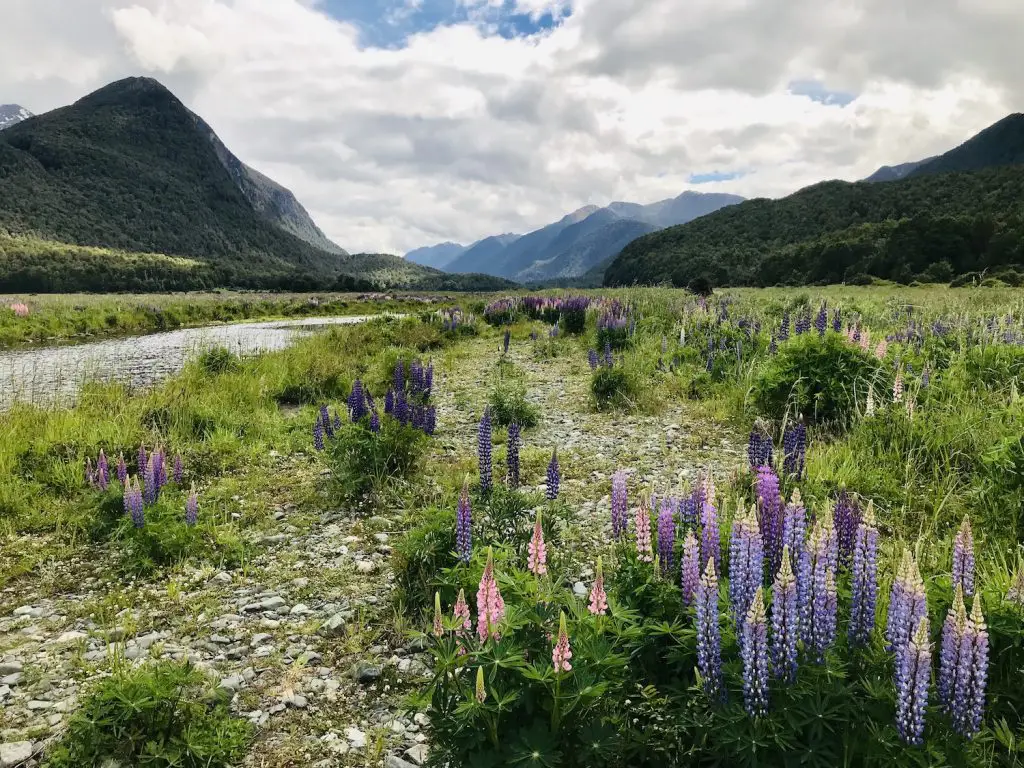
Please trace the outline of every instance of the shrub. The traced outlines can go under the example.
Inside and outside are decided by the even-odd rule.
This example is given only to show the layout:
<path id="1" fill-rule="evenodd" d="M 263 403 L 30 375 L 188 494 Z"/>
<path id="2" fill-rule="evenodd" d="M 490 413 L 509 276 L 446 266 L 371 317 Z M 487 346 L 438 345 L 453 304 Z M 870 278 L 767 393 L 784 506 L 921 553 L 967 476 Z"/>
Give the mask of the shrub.
<path id="1" fill-rule="evenodd" d="M 804 334 L 780 346 L 777 356 L 766 363 L 754 382 L 752 395 L 755 405 L 763 413 L 773 418 L 781 418 L 788 412 L 802 413 L 809 422 L 828 423 L 838 426 L 845 424 L 864 403 L 869 387 L 873 382 L 877 394 L 890 385 L 877 358 L 851 344 L 839 334 L 829 333 L 822 339 L 816 334 Z"/>
<path id="2" fill-rule="evenodd" d="M 81 708 L 70 720 L 67 730 L 49 758 L 48 768 L 77 768 L 103 765 L 107 760 L 127 765 L 159 768 L 220 768 L 238 764 L 244 756 L 251 736 L 251 726 L 245 721 L 231 716 L 226 702 L 220 698 L 202 673 L 189 664 L 163 662 L 136 668 L 117 667 L 112 676 L 99 682 L 85 699 Z"/>
<path id="3" fill-rule="evenodd" d="M 491 393 L 489 400 L 492 418 L 495 423 L 506 427 L 510 424 L 517 423 L 524 428 L 530 428 L 537 425 L 539 417 L 539 408 L 526 400 L 526 388 L 521 382 L 501 380 Z"/>
<path id="4" fill-rule="evenodd" d="M 357 423 L 345 422 L 335 431 L 335 438 L 327 444 L 328 459 L 332 469 L 332 484 L 341 499 L 350 501 L 371 497 L 371 501 L 379 502 L 388 489 L 397 482 L 411 477 L 429 439 L 423 432 L 409 425 L 403 425 L 389 417 L 383 417 L 379 432 L 373 432 L 365 420 Z"/>
<path id="5" fill-rule="evenodd" d="M 421 614 L 433 604 L 434 593 L 440 586 L 438 578 L 442 571 L 455 565 L 457 557 L 455 531 L 456 517 L 454 509 L 427 508 L 416 512 L 422 520 L 400 539 L 393 549 L 392 563 L 396 577 L 397 592 L 396 598 L 410 613 Z M 454 602 L 455 595 L 442 593 L 446 602 Z"/>
<path id="6" fill-rule="evenodd" d="M 614 407 L 632 407 L 637 401 L 636 385 L 632 376 L 622 367 L 608 367 L 600 366 L 592 373 L 591 390 L 599 410 Z"/>
<path id="7" fill-rule="evenodd" d="M 216 375 L 221 373 L 238 371 L 240 367 L 240 358 L 225 347 L 215 347 L 204 351 L 197 357 L 197 364 L 199 368 L 209 375 Z"/>

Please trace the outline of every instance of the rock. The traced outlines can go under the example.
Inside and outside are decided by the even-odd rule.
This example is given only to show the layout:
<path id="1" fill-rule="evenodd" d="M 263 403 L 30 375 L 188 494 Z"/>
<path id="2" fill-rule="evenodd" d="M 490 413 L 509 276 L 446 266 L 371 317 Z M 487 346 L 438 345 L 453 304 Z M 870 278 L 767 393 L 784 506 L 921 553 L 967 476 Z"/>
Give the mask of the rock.
<path id="1" fill-rule="evenodd" d="M 0 744 L 0 768 L 8 768 L 19 765 L 27 761 L 32 757 L 33 751 L 33 742 L 25 741 L 19 742 L 12 742 Z"/>
<path id="2" fill-rule="evenodd" d="M 416 765 L 423 765 L 426 760 L 428 749 L 426 745 L 422 744 L 418 744 L 405 751 L 404 756 L 411 762 Z"/>
<path id="3" fill-rule="evenodd" d="M 20 684 L 24 676 L 23 672 L 19 672 L 0 678 L 0 684 L 7 686 L 14 686 Z"/>
<path id="4" fill-rule="evenodd" d="M 398 757 L 390 755 L 385 758 L 384 767 L 387 768 L 415 768 L 415 765 L 408 762 Z"/>
<path id="5" fill-rule="evenodd" d="M 68 631 L 61 634 L 54 642 L 58 644 L 74 642 L 87 638 L 88 636 L 86 632 L 78 631 Z"/>
<path id="6" fill-rule="evenodd" d="M 584 598 L 587 596 L 588 592 L 586 585 L 580 581 L 576 581 L 573 586 L 573 592 L 576 596 L 580 598 Z"/>
<path id="7" fill-rule="evenodd" d="M 366 747 L 366 736 L 360 729 L 353 727 L 346 728 L 345 734 L 346 738 L 352 746 L 354 748 L 360 749 Z"/>
<path id="8" fill-rule="evenodd" d="M 19 661 L 9 660 L 11 661 L 4 661 L 0 662 L 0 675 L 5 676 L 16 673 L 19 673 L 23 671 L 23 664 Z"/>
<path id="9" fill-rule="evenodd" d="M 274 596 L 263 599 L 260 604 L 262 610 L 275 610 L 286 607 L 286 601 L 279 596 Z"/>
<path id="10" fill-rule="evenodd" d="M 292 580 L 292 585 L 301 590 L 309 585 L 309 579 L 305 577 L 299 577 Z"/>
<path id="11" fill-rule="evenodd" d="M 291 615 L 301 615 L 306 614 L 311 612 L 310 608 L 304 604 L 300 603 L 294 606 L 293 606 L 290 612 Z"/>
<path id="12" fill-rule="evenodd" d="M 211 580 L 223 584 L 229 584 L 232 582 L 232 578 L 230 574 L 226 572 L 222 571 L 215 575 Z"/>
<path id="13" fill-rule="evenodd" d="M 232 676 L 221 679 L 219 686 L 233 692 L 240 690 L 244 685 L 244 681 L 242 677 L 238 676 Z"/>
<path id="14" fill-rule="evenodd" d="M 382 674 L 382 670 L 379 666 L 366 662 L 358 662 L 353 669 L 353 677 L 359 684 L 369 684 L 379 679 Z"/>
<path id="15" fill-rule="evenodd" d="M 370 574 L 376 571 L 377 567 L 375 562 L 363 560 L 358 560 L 355 564 L 357 572 L 365 574 Z"/>
<path id="16" fill-rule="evenodd" d="M 4 700 L 9 696 L 11 692 L 11 688 L 7 685 L 0 685 L 0 701 Z"/>
<path id="17" fill-rule="evenodd" d="M 287 534 L 282 533 L 263 537 L 263 543 L 269 545 L 274 545 L 279 544 L 285 542 L 288 538 Z"/>
<path id="18" fill-rule="evenodd" d="M 305 696 L 297 693 L 292 693 L 291 695 L 284 698 L 283 701 L 288 706 L 299 709 L 304 709 L 308 706 L 308 702 Z"/>
<path id="19" fill-rule="evenodd" d="M 147 649 L 157 642 L 165 638 L 167 636 L 163 633 L 158 632 L 154 632 L 143 636 L 136 639 L 136 645 L 140 648 Z"/>
<path id="20" fill-rule="evenodd" d="M 273 640 L 273 635 L 266 633 L 258 633 L 253 636 L 250 642 L 250 647 L 256 647 L 264 644 L 268 641 Z"/>
<path id="21" fill-rule="evenodd" d="M 340 635 L 344 632 L 345 624 L 345 618 L 341 612 L 339 612 L 332 615 L 321 627 L 321 632 L 329 636 L 336 636 Z"/>
<path id="22" fill-rule="evenodd" d="M 54 706 L 53 702 L 34 700 L 28 701 L 27 708 L 31 711 L 49 709 Z"/>

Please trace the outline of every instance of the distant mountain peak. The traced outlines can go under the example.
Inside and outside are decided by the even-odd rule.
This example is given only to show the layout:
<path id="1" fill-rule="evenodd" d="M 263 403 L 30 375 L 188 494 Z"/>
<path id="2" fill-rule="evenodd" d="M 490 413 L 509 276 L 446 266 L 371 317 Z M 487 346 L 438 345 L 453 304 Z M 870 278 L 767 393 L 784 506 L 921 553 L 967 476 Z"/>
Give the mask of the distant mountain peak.
<path id="1" fill-rule="evenodd" d="M 0 107 L 0 130 L 4 129 L 35 116 L 22 106 L 15 104 L 2 104 Z"/>

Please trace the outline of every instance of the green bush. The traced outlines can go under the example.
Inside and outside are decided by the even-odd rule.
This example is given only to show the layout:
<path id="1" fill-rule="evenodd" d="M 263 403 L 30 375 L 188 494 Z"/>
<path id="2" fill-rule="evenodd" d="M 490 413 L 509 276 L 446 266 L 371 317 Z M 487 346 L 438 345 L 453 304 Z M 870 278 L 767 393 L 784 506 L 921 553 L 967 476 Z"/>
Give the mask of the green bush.
<path id="1" fill-rule="evenodd" d="M 84 699 L 81 709 L 71 718 L 66 731 L 46 762 L 47 768 L 82 768 L 101 765 L 110 760 L 129 766 L 150 766 L 154 768 L 224 768 L 241 763 L 251 736 L 251 726 L 245 721 L 231 716 L 226 702 L 216 692 L 202 673 L 189 664 L 163 662 L 135 668 L 118 667 L 111 677 L 101 680 Z"/>
<path id="2" fill-rule="evenodd" d="M 225 347 L 214 347 L 201 353 L 197 359 L 197 364 L 201 370 L 210 375 L 215 375 L 226 372 L 233 372 L 240 369 L 240 358 Z"/>
<path id="3" fill-rule="evenodd" d="M 633 407 L 637 401 L 637 389 L 634 379 L 627 370 L 622 367 L 608 367 L 600 366 L 592 373 L 591 391 L 599 410 L 610 408 L 626 408 Z"/>
<path id="4" fill-rule="evenodd" d="M 829 424 L 840 427 L 848 423 L 858 410 L 863 410 L 869 386 L 873 384 L 877 395 L 892 385 L 877 358 L 852 345 L 841 334 L 829 333 L 822 339 L 816 334 L 803 334 L 780 346 L 777 355 L 765 364 L 753 384 L 753 402 L 760 412 L 772 418 L 781 418 L 787 413 L 804 415 L 808 422 Z"/>
<path id="5" fill-rule="evenodd" d="M 397 592 L 396 597 L 408 612 L 419 615 L 432 606 L 435 591 L 439 588 L 439 574 L 456 564 L 455 510 L 451 509 L 427 508 L 416 512 L 420 522 L 408 531 L 395 545 L 392 554 L 392 565 L 396 578 Z M 444 593 L 443 597 L 448 602 L 453 602 L 456 595 Z"/>
<path id="6" fill-rule="evenodd" d="M 490 394 L 489 401 L 492 419 L 497 424 L 506 427 L 510 424 L 517 423 L 524 428 L 530 428 L 537 425 L 539 417 L 539 408 L 526 400 L 526 386 L 518 381 L 503 379 L 495 387 Z"/>
<path id="7" fill-rule="evenodd" d="M 372 432 L 365 418 L 361 423 L 344 422 L 336 431 L 334 439 L 327 442 L 327 457 L 332 469 L 332 485 L 339 498 L 346 501 L 365 500 L 380 502 L 389 489 L 398 483 L 411 477 L 426 447 L 428 439 L 423 432 L 408 425 L 403 425 L 389 416 L 383 416 L 379 432 Z"/>

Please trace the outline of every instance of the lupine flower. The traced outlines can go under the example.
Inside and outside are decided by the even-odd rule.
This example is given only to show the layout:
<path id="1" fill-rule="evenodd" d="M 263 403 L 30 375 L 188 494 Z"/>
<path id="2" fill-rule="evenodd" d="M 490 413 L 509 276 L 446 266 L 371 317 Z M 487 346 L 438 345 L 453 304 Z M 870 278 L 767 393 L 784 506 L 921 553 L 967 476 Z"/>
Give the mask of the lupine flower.
<path id="1" fill-rule="evenodd" d="M 483 668 L 482 666 L 477 668 L 476 682 L 475 687 L 475 697 L 478 703 L 483 704 L 487 697 L 484 678 Z"/>
<path id="2" fill-rule="evenodd" d="M 608 611 L 607 595 L 605 591 L 602 560 L 601 556 L 597 556 L 596 575 L 594 583 L 590 593 L 588 610 L 594 615 L 606 615 Z"/>
<path id="3" fill-rule="evenodd" d="M 637 507 L 635 513 L 635 531 L 638 556 L 639 560 L 643 562 L 652 562 L 652 549 L 650 524 L 650 518 L 646 504 L 641 502 Z"/>
<path id="4" fill-rule="evenodd" d="M 491 419 L 489 406 L 486 406 L 478 430 L 478 459 L 481 490 L 486 493 L 492 488 L 492 469 L 491 465 L 492 439 Z"/>
<path id="5" fill-rule="evenodd" d="M 124 486 L 128 475 L 128 469 L 123 454 L 120 454 L 118 460 L 116 467 L 116 474 L 120 483 Z"/>
<path id="6" fill-rule="evenodd" d="M 400 424 L 404 426 L 408 424 L 410 419 L 410 412 L 408 399 L 405 390 L 401 390 L 396 393 L 394 408 L 394 417 L 398 420 Z"/>
<path id="7" fill-rule="evenodd" d="M 684 606 L 692 605 L 695 599 L 698 583 L 700 578 L 699 565 L 699 546 L 693 530 L 688 530 L 684 539 L 681 566 L 681 581 L 682 599 Z"/>
<path id="8" fill-rule="evenodd" d="M 674 550 L 675 520 L 674 511 L 675 503 L 673 499 L 667 497 L 662 500 L 658 517 L 657 541 L 662 573 L 667 574 L 674 571 Z"/>
<path id="9" fill-rule="evenodd" d="M 691 493 L 679 500 L 679 518 L 680 524 L 683 530 L 696 530 L 698 525 L 698 516 L 697 512 L 698 506 L 696 497 Z"/>
<path id="10" fill-rule="evenodd" d="M 625 533 L 628 526 L 628 505 L 626 472 L 620 469 L 613 474 L 611 482 L 611 508 L 613 537 L 618 541 Z"/>
<path id="11" fill-rule="evenodd" d="M 943 624 L 939 655 L 939 673 L 937 679 L 937 690 L 940 706 L 945 713 L 953 714 L 953 695 L 959 663 L 960 646 L 968 618 L 963 596 L 963 590 L 961 584 L 956 584 L 954 598 Z"/>
<path id="12" fill-rule="evenodd" d="M 161 446 L 154 455 L 154 468 L 157 494 L 158 496 L 160 491 L 167 483 L 166 458 L 166 450 Z"/>
<path id="13" fill-rule="evenodd" d="M 742 643 L 742 625 L 755 594 L 762 584 L 763 578 L 763 547 L 753 507 L 746 511 L 741 501 L 734 519 L 730 544 L 729 573 L 729 597 L 735 623 Z"/>
<path id="14" fill-rule="evenodd" d="M 803 475 L 806 459 L 807 436 L 806 425 L 800 420 L 785 430 L 783 437 L 783 471 L 787 474 L 800 479 Z"/>
<path id="15" fill-rule="evenodd" d="M 898 652 L 901 647 L 909 642 L 912 634 L 912 628 L 916 626 L 919 620 L 927 617 L 927 608 L 924 584 L 916 563 L 908 550 L 906 556 L 906 569 L 903 574 L 903 583 L 897 594 L 897 601 L 895 607 L 891 606 L 890 615 L 891 627 L 887 635 L 890 649 Z"/>
<path id="16" fill-rule="evenodd" d="M 897 371 L 893 386 L 893 402 L 898 403 L 902 402 L 904 389 L 903 384 L 903 378 L 902 371 Z"/>
<path id="17" fill-rule="evenodd" d="M 755 491 L 758 501 L 760 532 L 764 550 L 769 562 L 770 573 L 776 573 L 780 564 L 782 548 L 782 500 L 779 490 L 779 478 L 769 466 L 760 466 L 755 481 Z"/>
<path id="18" fill-rule="evenodd" d="M 477 596 L 478 627 L 477 632 L 481 642 L 486 641 L 490 635 L 497 641 L 500 637 L 498 629 L 505 612 L 505 606 L 494 575 L 493 550 L 488 546 L 487 562 L 479 586 Z"/>
<path id="19" fill-rule="evenodd" d="M 324 428 L 322 420 L 317 419 L 313 426 L 313 436 L 314 446 L 317 451 L 324 451 Z"/>
<path id="20" fill-rule="evenodd" d="M 102 447 L 99 452 L 96 468 L 96 478 L 99 489 L 105 491 L 109 483 L 109 467 L 107 458 Z"/>
<path id="21" fill-rule="evenodd" d="M 186 501 L 185 512 L 185 521 L 188 526 L 193 526 L 197 523 L 198 515 L 198 496 L 193 483 Z"/>
<path id="22" fill-rule="evenodd" d="M 507 451 L 507 481 L 509 486 L 513 488 L 518 487 L 520 480 L 520 458 L 519 454 L 521 445 L 521 429 L 518 423 L 512 422 L 508 428 Z"/>
<path id="23" fill-rule="evenodd" d="M 146 450 L 144 445 L 140 445 L 138 453 L 138 459 L 137 470 L 138 474 L 142 474 L 144 472 L 148 459 Z"/>
<path id="24" fill-rule="evenodd" d="M 321 422 L 325 435 L 329 438 L 334 438 L 334 428 L 330 417 L 329 410 L 327 405 L 322 405 L 319 410 L 319 421 Z"/>
<path id="25" fill-rule="evenodd" d="M 697 664 L 699 673 L 702 679 L 705 692 L 710 698 L 718 698 L 722 691 L 721 644 L 721 635 L 718 610 L 718 584 L 714 560 L 709 558 L 697 587 L 695 624 L 696 632 Z"/>
<path id="26" fill-rule="evenodd" d="M 84 475 L 86 484 L 90 486 L 96 486 L 96 474 L 92 464 L 92 461 L 90 457 L 86 457 L 85 464 Z"/>
<path id="27" fill-rule="evenodd" d="M 707 560 L 714 560 L 717 569 L 721 565 L 721 551 L 720 535 L 717 510 L 712 501 L 713 497 L 707 490 L 705 485 L 705 489 L 701 492 L 702 498 L 700 509 L 701 525 L 701 552 L 700 561 L 702 566 L 706 566 Z"/>
<path id="28" fill-rule="evenodd" d="M 895 647 L 898 630 L 898 625 L 902 625 L 902 607 L 906 598 L 907 582 L 910 566 L 911 554 L 909 549 L 905 548 L 894 575 L 890 590 L 886 627 L 885 633 L 888 649 L 892 651 Z"/>
<path id="29" fill-rule="evenodd" d="M 874 415 L 876 409 L 873 389 L 873 385 L 869 385 L 866 401 L 865 410 L 865 416 L 869 417 Z"/>
<path id="30" fill-rule="evenodd" d="M 547 572 L 546 563 L 546 547 L 543 536 L 543 532 L 541 518 L 541 512 L 538 510 L 531 540 L 528 546 L 528 568 L 535 576 L 539 577 Z"/>
<path id="31" fill-rule="evenodd" d="M 503 353 L 507 354 L 509 349 L 510 343 L 510 330 L 506 329 L 504 333 L 503 342 Z"/>
<path id="32" fill-rule="evenodd" d="M 878 588 L 877 577 L 878 530 L 875 525 L 875 519 L 872 505 L 870 501 L 865 515 L 858 525 L 853 549 L 852 588 L 852 604 L 848 635 L 851 646 L 866 646 L 875 625 L 875 615 Z"/>
<path id="33" fill-rule="evenodd" d="M 457 508 L 456 533 L 456 546 L 461 562 L 469 563 L 471 555 L 471 543 L 472 515 L 467 482 L 463 485 L 460 495 Z"/>
<path id="34" fill-rule="evenodd" d="M 393 389 L 390 387 L 385 395 L 385 402 L 384 412 L 388 415 L 393 415 L 395 402 L 395 394 Z"/>
<path id="35" fill-rule="evenodd" d="M 359 422 L 367 413 L 367 408 L 365 400 L 364 389 L 361 381 L 357 378 L 352 385 L 351 391 L 347 400 L 347 405 L 352 422 Z"/>
<path id="36" fill-rule="evenodd" d="M 983 716 L 987 678 L 989 645 L 987 629 L 982 612 L 979 595 L 975 594 L 971 613 L 964 625 L 963 635 L 961 639 L 956 679 L 953 692 L 953 716 L 954 726 L 959 733 L 967 738 L 972 738 L 979 730 Z"/>
<path id="37" fill-rule="evenodd" d="M 549 501 L 553 501 L 558 498 L 560 479 L 560 475 L 559 464 L 557 456 L 557 448 L 553 450 L 551 459 L 547 468 L 546 481 L 546 497 Z"/>
<path id="38" fill-rule="evenodd" d="M 838 307 L 833 311 L 832 322 L 833 331 L 840 332 L 842 327 L 841 315 L 841 311 Z"/>
<path id="39" fill-rule="evenodd" d="M 443 636 L 444 632 L 441 607 L 440 593 L 436 591 L 435 594 L 434 609 L 433 624 L 432 628 L 433 634 L 437 637 Z"/>
<path id="40" fill-rule="evenodd" d="M 399 359 L 396 362 L 393 374 L 393 384 L 396 394 L 405 390 L 405 379 L 404 364 L 403 360 Z"/>
<path id="41" fill-rule="evenodd" d="M 923 372 L 922 371 L 921 383 L 920 382 L 921 389 L 925 389 L 929 386 L 931 375 L 931 371 L 929 366 L 925 365 Z"/>
<path id="42" fill-rule="evenodd" d="M 824 662 L 825 653 L 835 640 L 837 599 L 834 562 L 829 557 L 830 533 L 827 519 L 816 524 L 812 532 L 809 545 L 805 554 L 810 566 L 810 592 L 807 605 L 803 606 L 804 622 L 804 631 L 803 638 L 805 646 L 814 653 L 819 663 Z"/>
<path id="43" fill-rule="evenodd" d="M 974 568 L 975 562 L 973 536 L 969 518 L 965 516 L 954 541 L 952 568 L 952 577 L 953 585 L 962 585 L 965 596 L 970 597 L 974 592 Z"/>
<path id="44" fill-rule="evenodd" d="M 820 337 L 824 337 L 828 324 L 828 314 L 825 302 L 823 302 L 816 317 L 814 325 Z"/>
<path id="45" fill-rule="evenodd" d="M 593 349 L 588 350 L 588 363 L 592 371 L 595 371 L 597 369 L 599 362 L 597 352 Z"/>
<path id="46" fill-rule="evenodd" d="M 887 353 L 888 347 L 888 342 L 884 337 L 878 343 L 874 351 L 875 355 L 879 360 L 884 359 Z"/>
<path id="47" fill-rule="evenodd" d="M 860 347 L 862 351 L 868 351 L 870 344 L 870 329 L 864 328 L 861 333 L 859 341 Z"/>
<path id="48" fill-rule="evenodd" d="M 790 316 L 788 311 L 784 311 L 782 319 L 780 329 L 778 334 L 778 338 L 780 342 L 788 341 L 790 329 Z"/>
<path id="49" fill-rule="evenodd" d="M 424 373 L 424 379 L 423 383 L 424 395 L 429 397 L 432 391 L 433 379 L 433 373 L 434 373 L 432 361 L 429 361 Z"/>
<path id="50" fill-rule="evenodd" d="M 755 470 L 762 466 L 770 466 L 772 462 L 773 446 L 771 437 L 763 424 L 758 419 L 751 432 L 748 441 L 748 459 L 751 469 Z"/>
<path id="51" fill-rule="evenodd" d="M 791 683 L 795 681 L 797 668 L 797 643 L 800 631 L 800 616 L 795 576 L 791 564 L 791 559 L 788 547 L 784 547 L 781 567 L 772 586 L 772 653 L 773 667 L 775 675 Z"/>
<path id="52" fill-rule="evenodd" d="M 572 671 L 572 667 L 569 661 L 572 657 L 567 630 L 565 613 L 560 611 L 559 630 L 557 641 L 552 653 L 552 659 L 554 667 L 556 673 Z"/>
<path id="53" fill-rule="evenodd" d="M 144 500 L 146 504 L 152 504 L 156 499 L 158 490 L 156 482 L 156 471 L 154 467 L 154 457 L 158 454 L 155 452 L 149 458 L 147 462 L 143 478 L 144 488 Z"/>
<path id="54" fill-rule="evenodd" d="M 803 505 L 799 488 L 794 488 L 791 497 L 791 501 L 786 506 L 783 512 L 782 531 L 782 542 L 783 548 L 787 547 L 791 557 L 795 563 L 799 561 L 799 555 L 803 551 L 807 525 L 806 511 Z"/>
<path id="55" fill-rule="evenodd" d="M 126 497 L 125 504 L 133 523 L 136 528 L 142 528 L 144 525 L 144 510 L 143 493 L 136 476 L 133 485 L 125 490 Z"/>
<path id="56" fill-rule="evenodd" d="M 341 421 L 340 416 L 336 408 L 335 410 L 334 417 L 332 423 L 333 430 L 339 430 L 341 427 Z"/>
<path id="57" fill-rule="evenodd" d="M 369 424 L 371 432 L 375 433 L 379 433 L 381 427 L 379 415 L 376 411 L 373 411 L 370 420 L 370 424 Z M 429 435 L 431 432 L 428 432 Z"/>
<path id="58" fill-rule="evenodd" d="M 461 634 L 472 629 L 472 624 L 469 607 L 465 597 L 464 589 L 460 589 L 458 597 L 453 610 L 453 618 L 457 626 L 456 633 Z"/>
<path id="59" fill-rule="evenodd" d="M 923 743 L 924 720 L 928 699 L 928 690 L 931 660 L 931 648 L 928 635 L 928 619 L 923 617 L 915 624 L 916 628 L 909 640 L 898 649 L 894 676 L 897 698 L 896 726 L 901 738 L 908 744 L 917 745 Z"/>
<path id="60" fill-rule="evenodd" d="M 767 715 L 768 697 L 768 669 L 769 665 L 768 650 L 767 625 L 763 596 L 763 588 L 758 586 L 742 624 L 741 656 L 743 663 L 744 702 L 748 713 L 753 717 Z"/>
<path id="61" fill-rule="evenodd" d="M 837 541 L 839 560 L 842 565 L 848 566 L 852 558 L 854 541 L 854 536 L 860 521 L 859 504 L 843 489 L 839 494 L 834 507 L 833 518 Z"/>
<path id="62" fill-rule="evenodd" d="M 183 459 L 180 453 L 176 453 L 173 464 L 172 477 L 175 483 L 176 484 L 180 485 L 183 479 L 184 473 L 184 466 Z"/>
<path id="63" fill-rule="evenodd" d="M 1006 600 L 1017 605 L 1018 608 L 1024 608 L 1024 568 L 1018 568 L 1015 576 L 1006 596 Z"/>

